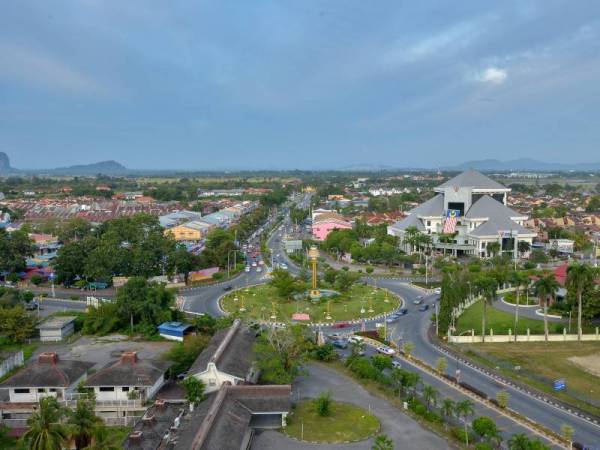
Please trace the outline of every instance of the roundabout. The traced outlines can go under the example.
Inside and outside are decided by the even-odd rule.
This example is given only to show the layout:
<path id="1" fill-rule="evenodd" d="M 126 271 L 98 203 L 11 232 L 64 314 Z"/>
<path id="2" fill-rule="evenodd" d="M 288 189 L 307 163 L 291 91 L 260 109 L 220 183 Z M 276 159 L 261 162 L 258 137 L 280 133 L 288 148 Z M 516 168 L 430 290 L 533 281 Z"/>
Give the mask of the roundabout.
<path id="1" fill-rule="evenodd" d="M 399 308 L 401 304 L 399 298 L 386 290 L 360 284 L 352 285 L 348 291 L 322 298 L 317 302 L 307 298 L 283 298 L 279 296 L 276 288 L 267 284 L 263 284 L 246 288 L 239 289 L 224 296 L 220 299 L 220 307 L 226 314 L 233 314 L 239 317 L 267 322 L 287 322 L 292 320 L 305 323 L 342 322 L 360 320 L 369 320 L 390 313 Z"/>

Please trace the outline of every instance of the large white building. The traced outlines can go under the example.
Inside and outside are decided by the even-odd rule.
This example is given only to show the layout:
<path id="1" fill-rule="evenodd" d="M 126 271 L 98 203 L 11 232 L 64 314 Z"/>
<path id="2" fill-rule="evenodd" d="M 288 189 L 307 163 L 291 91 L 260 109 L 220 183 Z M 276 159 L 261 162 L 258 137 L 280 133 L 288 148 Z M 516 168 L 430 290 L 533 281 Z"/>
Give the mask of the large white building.
<path id="1" fill-rule="evenodd" d="M 523 226 L 528 217 L 507 207 L 507 197 L 510 189 L 476 171 L 470 170 L 458 175 L 434 189 L 437 194 L 426 202 L 410 211 L 407 217 L 388 227 L 388 234 L 398 236 L 405 250 L 410 253 L 410 247 L 404 240 L 407 228 L 414 227 L 422 233 L 431 235 L 434 249 L 445 252 L 449 252 L 455 256 L 472 255 L 483 257 L 491 256 L 487 250 L 487 245 L 492 242 L 500 243 L 502 252 L 511 254 L 521 240 L 531 244 L 536 233 Z M 444 235 L 443 230 L 448 211 L 456 211 L 457 220 L 454 233 Z"/>

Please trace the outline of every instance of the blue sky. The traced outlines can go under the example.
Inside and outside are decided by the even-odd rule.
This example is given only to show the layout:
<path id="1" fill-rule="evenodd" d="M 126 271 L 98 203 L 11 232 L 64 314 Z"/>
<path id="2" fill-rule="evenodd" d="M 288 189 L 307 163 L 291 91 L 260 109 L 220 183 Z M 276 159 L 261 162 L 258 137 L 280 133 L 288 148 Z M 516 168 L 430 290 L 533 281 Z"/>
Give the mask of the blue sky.
<path id="1" fill-rule="evenodd" d="M 253 1 L 21 0 L 3 3 L 0 19 L 0 150 L 8 153 L 15 168 L 44 168 L 114 159 L 129 167 L 149 169 L 172 168 L 202 169 L 225 168 L 335 168 L 358 164 L 431 167 L 474 159 L 531 157 L 556 162 L 600 161 L 600 4 L 597 0 L 489 1 L 309 1 Z"/>

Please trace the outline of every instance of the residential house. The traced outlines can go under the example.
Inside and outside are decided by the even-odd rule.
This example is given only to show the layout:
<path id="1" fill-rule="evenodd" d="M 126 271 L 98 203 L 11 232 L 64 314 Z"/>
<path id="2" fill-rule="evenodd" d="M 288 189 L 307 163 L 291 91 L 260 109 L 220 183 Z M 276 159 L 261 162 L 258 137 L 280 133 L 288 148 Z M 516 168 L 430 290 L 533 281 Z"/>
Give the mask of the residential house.
<path id="1" fill-rule="evenodd" d="M 214 228 L 214 225 L 207 223 L 202 219 L 186 222 L 180 225 L 174 226 L 165 230 L 165 235 L 170 235 L 177 241 L 197 242 L 205 238 L 208 233 Z"/>
<path id="2" fill-rule="evenodd" d="M 312 232 L 314 239 L 321 241 L 325 240 L 330 232 L 336 229 L 352 229 L 352 223 L 344 218 L 345 217 L 334 211 L 318 210 L 313 212 L 312 221 Z"/>
<path id="3" fill-rule="evenodd" d="M 487 245 L 493 242 L 499 242 L 502 252 L 512 253 L 520 240 L 531 244 L 537 233 L 523 226 L 528 217 L 507 207 L 507 200 L 510 189 L 474 170 L 464 172 L 435 188 L 436 195 L 419 206 L 409 211 L 407 217 L 388 227 L 388 234 L 399 237 L 405 251 L 409 252 L 413 250 L 412 243 L 405 241 L 406 230 L 413 227 L 423 234 L 431 235 L 433 248 L 444 253 L 448 250 L 453 256 L 470 255 L 481 257 L 491 256 L 487 249 Z"/>
<path id="4" fill-rule="evenodd" d="M 258 378 L 258 371 L 254 365 L 252 348 L 256 337 L 256 332 L 243 325 L 240 320 L 236 319 L 231 327 L 221 330 L 214 335 L 208 345 L 198 357 L 189 370 L 189 374 L 202 381 L 206 387 L 205 392 L 213 392 L 219 389 L 225 383 L 236 385 L 246 383 L 255 383 Z"/>
<path id="5" fill-rule="evenodd" d="M 46 352 L 40 354 L 35 362 L 29 364 L 0 384 L 0 391 L 4 391 L 0 398 L 0 422 L 11 428 L 23 428 L 26 424 L 26 420 L 37 406 L 40 399 L 51 396 L 62 402 L 70 395 L 75 392 L 79 383 L 84 381 L 89 370 L 96 364 L 91 362 L 58 359 L 58 355 L 53 352 Z"/>

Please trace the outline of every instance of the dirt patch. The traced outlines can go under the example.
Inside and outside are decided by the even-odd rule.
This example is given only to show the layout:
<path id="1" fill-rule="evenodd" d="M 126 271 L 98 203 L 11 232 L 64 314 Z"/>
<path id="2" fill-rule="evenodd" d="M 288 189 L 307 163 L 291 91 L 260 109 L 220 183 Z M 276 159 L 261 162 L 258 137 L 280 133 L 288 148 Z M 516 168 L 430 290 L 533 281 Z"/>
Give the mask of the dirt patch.
<path id="1" fill-rule="evenodd" d="M 569 357 L 568 360 L 580 368 L 589 373 L 595 376 L 600 377 L 600 353 L 590 354 L 592 355 L 582 356 L 577 356 Z"/>

